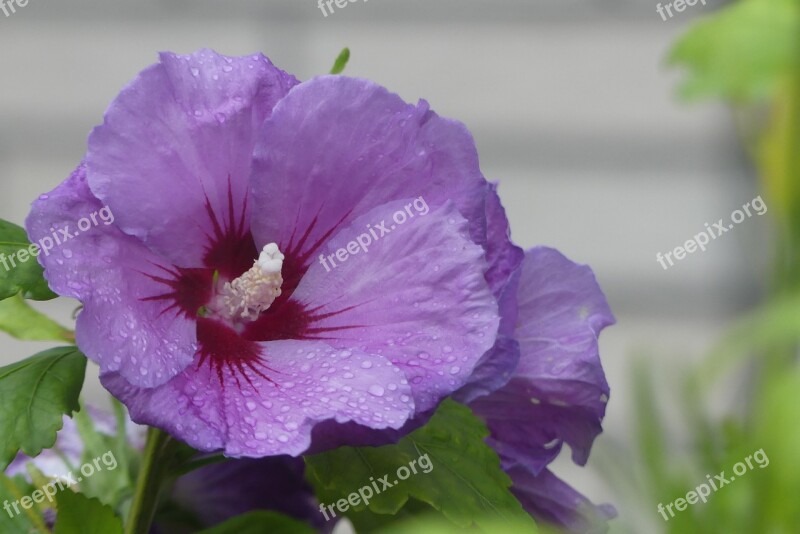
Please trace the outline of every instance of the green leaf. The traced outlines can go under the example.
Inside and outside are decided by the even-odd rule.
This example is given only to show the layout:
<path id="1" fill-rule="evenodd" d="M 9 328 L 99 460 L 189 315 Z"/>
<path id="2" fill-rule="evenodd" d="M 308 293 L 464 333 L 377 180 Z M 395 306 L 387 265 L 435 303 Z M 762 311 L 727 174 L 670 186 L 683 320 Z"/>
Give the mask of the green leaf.
<path id="1" fill-rule="evenodd" d="M 118 440 L 119 435 L 125 436 L 125 423 L 124 419 L 115 436 L 106 435 L 98 431 L 87 409 L 85 407 L 75 414 L 74 420 L 84 446 L 81 463 L 99 466 L 91 477 L 84 477 L 80 484 L 81 492 L 88 497 L 97 498 L 103 502 L 115 508 L 126 498 L 131 496 L 133 485 L 133 479 L 128 468 L 130 458 L 136 454 L 126 441 Z"/>
<path id="2" fill-rule="evenodd" d="M 341 74 L 345 69 L 348 62 L 350 58 L 350 52 L 349 48 L 344 48 L 339 55 L 335 61 L 334 65 L 329 73 L 336 75 Z"/>
<path id="3" fill-rule="evenodd" d="M 696 376 L 697 387 L 708 389 L 708 385 L 724 376 L 731 367 L 746 361 L 749 356 L 755 353 L 763 353 L 765 358 L 774 357 L 773 353 L 781 354 L 775 350 L 794 346 L 800 339 L 800 295 L 794 294 L 775 298 L 742 319 L 713 348 L 710 355 L 702 364 Z"/>
<path id="4" fill-rule="evenodd" d="M 74 347 L 63 347 L 47 350 L 20 362 L 0 368 L 0 391 L 2 395 L 0 402 L 0 467 L 5 469 L 20 449 L 31 458 L 37 456 L 43 448 L 53 447 L 57 431 L 61 429 L 64 415 L 79 410 L 78 399 L 85 375 L 86 357 Z"/>
<path id="5" fill-rule="evenodd" d="M 744 0 L 722 9 L 717 13 L 696 23 L 675 45 L 669 57 L 669 63 L 685 66 L 689 71 L 687 79 L 680 88 L 680 93 L 686 98 L 717 96 L 737 101 L 747 101 L 771 95 L 796 61 L 799 53 L 796 36 L 800 33 L 800 4 L 793 0 Z"/>
<path id="6" fill-rule="evenodd" d="M 373 490 L 374 495 L 368 502 L 369 510 L 377 514 L 397 514 L 411 498 L 428 504 L 459 526 L 466 527 L 475 524 L 487 528 L 499 521 L 517 521 L 527 525 L 528 532 L 536 532 L 536 525 L 510 491 L 511 480 L 501 468 L 498 456 L 483 440 L 489 435 L 485 425 L 473 415 L 469 409 L 448 399 L 441 406 L 428 424 L 402 439 L 398 444 L 374 448 L 343 447 L 327 453 L 306 457 L 309 479 L 317 490 L 320 500 L 327 505 L 332 505 L 365 487 Z M 408 471 L 412 463 L 417 472 L 402 480 L 398 470 L 404 467 Z M 364 502 L 358 502 L 349 509 L 357 511 L 365 508 Z M 393 486 L 385 488 L 380 478 L 384 479 Z M 379 491 L 375 491 L 373 480 Z"/>
<path id="7" fill-rule="evenodd" d="M 50 532 L 36 506 L 26 508 L 21 505 L 20 501 L 23 497 L 32 495 L 34 489 L 21 475 L 11 478 L 0 472 L 0 502 L 4 507 L 7 502 L 8 508 L 0 508 L 0 531 L 4 534 L 23 534 L 40 533 L 49 534 Z"/>
<path id="8" fill-rule="evenodd" d="M 90 498 L 67 489 L 58 494 L 58 512 L 55 527 L 54 534 L 123 534 L 122 521 L 115 514 L 111 507 L 104 505 L 97 499 Z"/>
<path id="9" fill-rule="evenodd" d="M 393 524 L 380 530 L 381 534 L 464 534 L 465 530 L 463 528 L 444 521 L 440 518 L 429 516 L 422 516 Z M 518 523 L 503 521 L 488 521 L 486 527 L 486 532 L 493 534 L 526 534 L 531 532 L 529 524 L 525 523 Z M 550 530 L 545 527 L 540 527 L 540 532 L 551 532 L 556 533 L 556 530 Z M 475 529 L 468 529 L 467 532 L 471 532 Z"/>
<path id="10" fill-rule="evenodd" d="M 30 253 L 31 244 L 24 229 L 7 221 L 0 219 L 0 300 L 22 293 L 23 297 L 35 300 L 49 300 L 58 296 L 49 289 L 43 275 L 43 271 L 36 259 Z"/>
<path id="11" fill-rule="evenodd" d="M 262 511 L 257 511 L 235 517 L 215 527 L 201 531 L 197 534 L 260 534 L 269 533 L 292 534 L 314 534 L 314 530 L 309 525 L 274 512 Z"/>
<path id="12" fill-rule="evenodd" d="M 74 342 L 74 333 L 60 325 L 45 315 L 31 308 L 20 294 L 0 301 L 0 330 L 18 339 L 33 341 L 60 341 Z"/>

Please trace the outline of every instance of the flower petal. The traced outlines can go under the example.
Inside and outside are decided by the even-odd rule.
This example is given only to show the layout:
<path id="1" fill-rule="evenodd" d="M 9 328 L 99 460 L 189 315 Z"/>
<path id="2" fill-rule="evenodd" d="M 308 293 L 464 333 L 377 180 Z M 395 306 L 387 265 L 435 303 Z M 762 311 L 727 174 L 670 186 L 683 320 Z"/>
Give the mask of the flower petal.
<path id="1" fill-rule="evenodd" d="M 523 466 L 519 465 L 507 470 L 513 482 L 512 491 L 527 511 L 538 520 L 564 527 L 572 534 L 600 534 L 608 531 L 607 521 L 617 515 L 615 509 L 609 505 L 596 506 L 548 470 L 541 471 L 538 475 L 534 475 Z"/>
<path id="2" fill-rule="evenodd" d="M 90 186 L 95 195 L 111 207 L 122 230 L 141 239 L 147 246 L 180 266 L 198 266 L 217 227 L 211 213 L 219 219 L 238 222 L 245 214 L 255 135 L 275 105 L 297 81 L 291 76 L 273 66 L 267 58 L 259 54 L 248 57 L 226 57 L 209 50 L 201 50 L 186 57 L 162 52 L 159 63 L 145 70 L 121 92 L 106 112 L 104 124 L 91 132 L 86 160 Z"/>
<path id="3" fill-rule="evenodd" d="M 68 179 L 51 192 L 35 201 L 26 222 L 28 233 L 33 241 L 48 239 L 66 229 L 73 237 L 51 251 L 38 255 L 50 287 L 58 294 L 80 300 L 84 307 L 78 318 L 76 331 L 77 345 L 88 357 L 100 365 L 102 372 L 118 372 L 136 385 L 150 387 L 166 382 L 192 362 L 197 345 L 194 321 L 172 313 L 162 313 L 163 306 L 142 299 L 164 291 L 159 283 L 138 273 L 151 271 L 163 262 L 137 239 L 122 233 L 115 224 L 107 224 L 95 216 L 104 206 L 91 193 L 87 184 L 85 166 L 80 165 Z M 89 217 L 94 214 L 98 224 L 83 232 L 76 228 L 80 219 Z"/>
<path id="4" fill-rule="evenodd" d="M 401 201 L 382 206 L 355 220 L 321 249 L 329 263 L 324 267 L 319 260 L 310 268 L 292 297 L 321 318 L 314 323 L 315 331 L 329 343 L 340 348 L 359 347 L 371 354 L 380 354 L 402 368 L 413 389 L 418 412 L 428 411 L 465 383 L 480 359 L 494 344 L 499 322 L 496 302 L 484 277 L 486 267 L 482 248 L 470 242 L 466 223 L 452 203 L 423 215 L 418 214 L 401 224 L 396 214 L 407 213 L 403 208 L 410 203 Z M 335 258 L 338 250 L 357 250 L 357 238 L 370 235 L 367 225 L 375 225 L 384 221 L 388 232 L 341 263 Z"/>
<path id="5" fill-rule="evenodd" d="M 312 261 L 317 249 L 340 226 L 387 202 L 423 196 L 432 209 L 451 201 L 468 221 L 471 239 L 482 247 L 486 241 L 484 207 L 487 184 L 480 171 L 474 141 L 464 125 L 435 115 L 424 100 L 415 107 L 370 81 L 339 76 L 323 76 L 298 85 L 276 106 L 272 116 L 265 124 L 256 147 L 253 177 L 253 198 L 261 210 L 253 214 L 253 233 L 258 243 L 277 242 L 285 253 Z"/>
<path id="6" fill-rule="evenodd" d="M 491 432 L 490 443 L 504 459 L 504 466 L 519 462 L 538 474 L 558 453 L 563 442 L 570 444 L 575 463 L 585 464 L 594 438 L 602 431 L 601 424 L 609 393 L 599 357 L 597 338 L 601 329 L 615 321 L 590 268 L 572 263 L 554 249 L 541 247 L 529 251 L 526 255 L 519 287 L 519 314 L 515 337 L 520 342 L 521 354 L 519 365 L 510 382 L 500 390 L 475 402 L 472 407 L 486 419 Z"/>
<path id="7" fill-rule="evenodd" d="M 128 405 L 133 421 L 162 428 L 199 450 L 208 451 L 221 449 L 230 457 L 257 457 L 286 454 L 296 456 L 309 449 L 312 428 L 319 422 L 332 419 L 340 423 L 352 422 L 376 429 L 401 427 L 415 411 L 410 389 L 400 369 L 384 358 L 357 350 L 340 350 L 320 342 L 286 340 L 261 343 L 260 365 L 237 370 L 235 363 L 217 368 L 199 362 L 165 385 L 151 389 L 134 388 L 118 375 L 110 374 L 101 377 L 104 386 Z"/>

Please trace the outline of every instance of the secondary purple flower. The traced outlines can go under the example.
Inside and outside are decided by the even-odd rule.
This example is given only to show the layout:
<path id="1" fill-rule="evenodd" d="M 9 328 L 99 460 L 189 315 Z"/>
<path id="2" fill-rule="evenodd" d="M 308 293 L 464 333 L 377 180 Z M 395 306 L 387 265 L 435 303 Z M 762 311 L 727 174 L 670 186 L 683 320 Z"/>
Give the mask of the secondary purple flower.
<path id="1" fill-rule="evenodd" d="M 463 125 L 436 116 L 423 101 L 414 107 L 370 81 L 324 76 L 301 84 L 260 56 L 230 58 L 204 50 L 189 56 L 162 54 L 160 62 L 142 72 L 111 104 L 103 124 L 91 134 L 85 162 L 62 185 L 36 201 L 26 225 L 36 239 L 108 204 L 116 222 L 70 240 L 48 256 L 40 256 L 52 289 L 84 303 L 76 327 L 77 345 L 100 366 L 104 385 L 127 405 L 135 421 L 161 427 L 200 450 L 223 450 L 230 456 L 298 455 L 310 448 L 313 428 L 321 423 L 382 430 L 399 429 L 418 414 L 430 412 L 440 400 L 465 384 L 497 338 L 499 321 L 496 296 L 506 284 L 508 255 L 487 224 L 493 192 L 481 175 L 473 141 Z M 353 245 L 362 234 L 371 236 L 369 247 Z"/>
<path id="2" fill-rule="evenodd" d="M 512 489 L 528 512 L 540 519 L 565 526 L 574 532 L 588 532 L 597 521 L 613 516 L 611 507 L 595 507 L 545 468 L 558 455 L 564 442 L 570 445 L 574 462 L 584 466 L 595 438 L 602 430 L 601 425 L 610 391 L 599 359 L 598 337 L 601 330 L 614 322 L 614 318 L 590 268 L 572 263 L 556 250 L 540 247 L 528 251 L 522 264 L 516 301 L 516 316 L 513 336 L 520 349 L 519 364 L 507 384 L 489 395 L 478 398 L 471 403 L 473 410 L 487 422 L 491 435 L 488 442 L 498 453 L 514 484 Z"/>
<path id="3" fill-rule="evenodd" d="M 159 531 L 170 534 L 178 534 L 182 532 L 196 532 L 196 528 L 208 528 L 239 515 L 258 510 L 271 510 L 310 524 L 319 532 L 330 532 L 337 521 L 327 523 L 319 512 L 319 504 L 310 485 L 305 478 L 305 465 L 303 459 L 284 456 L 275 456 L 257 459 L 236 459 L 206 466 L 180 477 L 170 490 L 168 508 L 181 511 L 176 524 L 169 522 L 169 513 L 156 518 Z M 187 528 L 186 514 L 196 519 L 195 528 Z"/>

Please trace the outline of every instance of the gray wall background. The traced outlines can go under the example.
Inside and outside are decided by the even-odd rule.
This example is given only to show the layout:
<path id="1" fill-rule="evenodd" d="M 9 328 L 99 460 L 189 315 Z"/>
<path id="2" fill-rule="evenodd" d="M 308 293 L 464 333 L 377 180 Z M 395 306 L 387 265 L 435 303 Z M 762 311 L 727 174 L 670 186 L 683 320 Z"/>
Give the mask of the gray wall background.
<path id="1" fill-rule="evenodd" d="M 664 23 L 655 11 L 655 1 L 609 0 L 359 0 L 325 19 L 313 0 L 173 0 L 125 2 L 117 0 L 32 0 L 8 19 L 0 14 L 0 216 L 21 224 L 31 200 L 66 177 L 84 153 L 86 136 L 117 91 L 162 50 L 188 52 L 206 46 L 231 55 L 262 51 L 278 65 L 303 79 L 327 71 L 341 48 L 348 45 L 354 53 L 346 74 L 371 78 L 411 101 L 426 97 L 438 113 L 464 121 L 476 136 L 485 176 L 499 182 L 517 243 L 527 247 L 542 243 L 557 247 L 575 261 L 592 264 L 620 323 L 602 334 L 602 352 L 612 390 L 605 435 L 598 440 L 599 451 L 624 445 L 631 430 L 630 366 L 633 356 L 644 354 L 667 372 L 694 361 L 736 314 L 751 305 L 760 293 L 769 217 L 755 217 L 665 272 L 655 260 L 656 251 L 668 251 L 756 196 L 754 179 L 736 139 L 731 115 L 721 104 L 679 105 L 673 95 L 680 74 L 663 67 L 667 49 L 692 19 L 714 9 L 698 5 Z M 563 460 L 557 470 L 597 501 L 614 501 L 621 514 L 614 531 L 658 532 L 658 514 L 617 499 L 593 468 L 576 470 Z M 26 356 L 47 344 L 23 344 L 1 337 L 0 366 Z M 105 399 L 92 366 L 88 373 L 87 400 L 103 404 Z M 66 321 L 77 303 L 60 301 L 41 307 Z M 603 461 L 597 453 L 589 465 Z"/>

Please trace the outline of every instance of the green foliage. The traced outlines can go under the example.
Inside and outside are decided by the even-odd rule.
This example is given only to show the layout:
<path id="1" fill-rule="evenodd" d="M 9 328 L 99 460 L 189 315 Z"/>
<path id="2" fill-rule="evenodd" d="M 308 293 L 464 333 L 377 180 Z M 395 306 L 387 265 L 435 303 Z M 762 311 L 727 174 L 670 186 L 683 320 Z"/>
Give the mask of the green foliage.
<path id="1" fill-rule="evenodd" d="M 56 433 L 62 426 L 64 414 L 70 414 L 79 409 L 78 399 L 83 383 L 87 358 L 74 347 L 63 347 L 47 350 L 22 361 L 0 368 L 0 389 L 3 398 L 0 404 L 0 465 L 4 470 L 20 449 L 33 458 L 44 448 L 52 447 L 56 439 Z"/>
<path id="2" fill-rule="evenodd" d="M 97 498 L 103 502 L 117 509 L 123 501 L 132 495 L 133 481 L 133 476 L 130 465 L 131 459 L 138 455 L 128 443 L 125 426 L 126 422 L 125 418 L 120 422 L 118 417 L 116 435 L 110 436 L 99 432 L 86 408 L 75 414 L 74 419 L 84 447 L 80 464 L 93 464 L 94 460 L 101 458 L 100 465 L 102 469 L 97 471 L 90 477 L 84 477 L 80 484 L 81 493 L 89 497 Z M 102 459 L 112 464 L 116 461 L 117 466 L 111 469 Z"/>
<path id="3" fill-rule="evenodd" d="M 476 529 L 472 528 L 465 529 L 448 522 L 444 521 L 440 518 L 429 516 L 421 516 L 393 525 L 382 530 L 380 534 L 463 534 L 466 532 L 481 532 Z M 494 534 L 529 534 L 531 531 L 529 522 L 519 522 L 499 521 L 496 519 L 489 519 L 484 524 L 485 531 Z M 543 533 L 545 529 L 541 529 Z"/>
<path id="4" fill-rule="evenodd" d="M 18 339 L 33 341 L 74 341 L 74 334 L 51 319 L 30 307 L 20 294 L 0 301 L 0 330 Z"/>
<path id="5" fill-rule="evenodd" d="M 349 48 L 344 48 L 339 55 L 335 61 L 334 65 L 329 73 L 336 75 L 341 74 L 345 70 L 346 66 L 349 61 L 350 57 L 350 52 Z"/>
<path id="6" fill-rule="evenodd" d="M 273 512 L 263 511 L 258 511 L 235 517 L 215 527 L 201 531 L 197 534 L 258 534 L 269 533 L 292 534 L 314 534 L 314 529 L 307 525 L 294 519 Z"/>
<path id="7" fill-rule="evenodd" d="M 735 101 L 747 101 L 770 96 L 797 62 L 800 28 L 800 4 L 793 0 L 745 0 L 726 7 L 714 16 L 703 19 L 694 25 L 675 45 L 668 60 L 671 64 L 685 66 L 688 70 L 688 77 L 680 88 L 680 93 L 686 98 L 709 97 L 715 96 Z"/>
<path id="8" fill-rule="evenodd" d="M 100 501 L 66 489 L 58 493 L 58 512 L 54 534 L 123 534 L 121 519 L 115 515 L 111 507 L 103 505 Z"/>
<path id="9" fill-rule="evenodd" d="M 20 263 L 18 255 L 21 251 L 28 251 L 31 244 L 24 229 L 7 221 L 0 219 L 0 254 L 4 254 L 7 267 L 0 261 L 0 301 L 21 293 L 24 298 L 36 300 L 48 300 L 57 297 L 49 288 L 43 276 L 43 270 L 34 257 L 28 257 L 26 261 Z M 23 259 L 28 252 L 24 252 Z"/>
<path id="10" fill-rule="evenodd" d="M 536 532 L 536 526 L 510 491 L 511 481 L 502 469 L 496 453 L 483 442 L 489 434 L 485 426 L 467 408 L 449 400 L 444 402 L 428 424 L 405 437 L 397 444 L 375 448 L 365 447 L 361 448 L 343 447 L 334 451 L 306 458 L 309 479 L 316 489 L 321 503 L 332 504 L 365 486 L 371 486 L 374 494 L 366 507 L 362 501 L 350 509 L 358 512 L 367 508 L 374 514 L 395 515 L 412 499 L 427 503 L 457 525 L 467 527 L 473 524 L 488 529 L 498 521 L 511 521 L 526 524 L 529 532 Z M 405 480 L 398 480 L 398 469 L 410 463 L 427 454 L 432 467 L 427 474 L 417 465 L 417 474 L 412 474 Z M 386 477 L 392 488 L 384 488 L 380 479 Z M 359 513 L 351 514 L 353 521 L 359 523 Z M 373 480 L 381 492 L 376 492 L 371 485 Z M 371 529 L 375 527 L 374 517 L 370 517 Z"/>
<path id="11" fill-rule="evenodd" d="M 0 509 L 0 531 L 4 534 L 15 534 L 50 533 L 38 509 L 38 504 L 26 509 L 19 502 L 23 497 L 32 495 L 34 488 L 21 476 L 9 477 L 0 472 L 0 505 L 4 505 L 7 500 L 9 504 L 9 509 Z M 16 510 L 12 504 L 17 503 Z"/>

